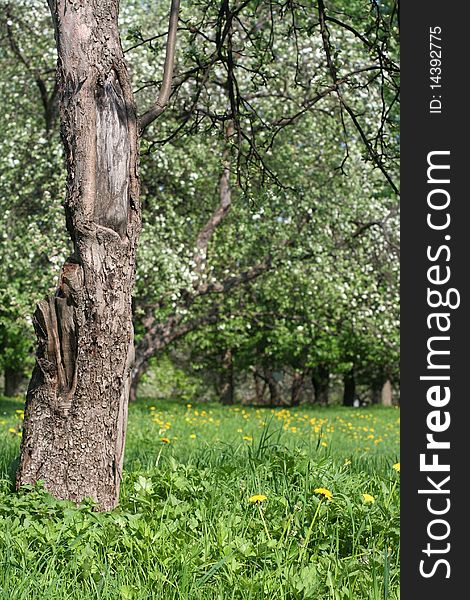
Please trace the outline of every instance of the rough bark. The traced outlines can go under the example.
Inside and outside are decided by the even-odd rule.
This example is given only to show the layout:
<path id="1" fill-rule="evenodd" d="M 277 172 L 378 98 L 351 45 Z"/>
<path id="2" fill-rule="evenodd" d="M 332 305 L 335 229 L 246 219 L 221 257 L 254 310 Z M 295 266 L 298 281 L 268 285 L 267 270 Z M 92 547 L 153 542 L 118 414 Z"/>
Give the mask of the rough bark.
<path id="1" fill-rule="evenodd" d="M 330 374 L 328 368 L 322 365 L 319 365 L 313 369 L 312 374 L 312 383 L 314 388 L 315 396 L 315 402 L 326 406 L 329 402 L 329 382 Z"/>
<path id="2" fill-rule="evenodd" d="M 28 389 L 17 486 L 42 480 L 52 495 L 76 501 L 90 496 L 102 510 L 112 509 L 118 502 L 123 460 L 131 368 L 134 353 L 131 307 L 131 296 L 135 273 L 135 254 L 140 225 L 136 110 L 120 43 L 117 24 L 118 0 L 90 0 L 71 3 L 66 0 L 50 0 L 58 51 L 57 71 L 61 125 L 68 174 L 65 207 L 67 228 L 73 244 L 73 253 L 63 266 L 57 294 L 40 302 L 34 316 L 38 345 L 36 365 Z"/>
<path id="3" fill-rule="evenodd" d="M 355 398 L 355 389 L 356 391 L 354 371 L 352 368 L 351 370 L 344 374 L 343 379 L 344 388 L 343 389 L 343 406 L 353 406 Z"/>

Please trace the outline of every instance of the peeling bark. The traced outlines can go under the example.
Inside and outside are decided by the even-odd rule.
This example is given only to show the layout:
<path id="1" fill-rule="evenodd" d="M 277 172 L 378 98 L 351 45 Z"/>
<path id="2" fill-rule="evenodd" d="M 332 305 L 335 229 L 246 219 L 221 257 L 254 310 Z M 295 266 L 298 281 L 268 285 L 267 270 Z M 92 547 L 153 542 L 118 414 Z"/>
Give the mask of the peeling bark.
<path id="1" fill-rule="evenodd" d="M 58 51 L 57 71 L 61 125 L 68 174 L 65 207 L 67 228 L 73 244 L 73 254 L 63 266 L 57 294 L 40 302 L 34 316 L 38 345 L 36 364 L 27 394 L 24 429 L 17 486 L 42 480 L 52 495 L 78 502 L 87 496 L 94 499 L 102 511 L 113 508 L 118 502 L 123 460 L 131 368 L 134 354 L 131 302 L 135 273 L 135 254 L 140 225 L 138 166 L 138 135 L 135 105 L 120 43 L 117 24 L 118 0 L 81 0 L 72 3 L 65 0 L 50 0 Z"/>

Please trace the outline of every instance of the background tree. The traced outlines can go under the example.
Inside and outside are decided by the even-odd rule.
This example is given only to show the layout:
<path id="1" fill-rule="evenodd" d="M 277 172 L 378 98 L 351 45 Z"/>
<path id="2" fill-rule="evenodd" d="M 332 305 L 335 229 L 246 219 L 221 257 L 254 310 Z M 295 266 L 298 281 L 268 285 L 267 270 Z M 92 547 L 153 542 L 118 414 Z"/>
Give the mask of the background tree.
<path id="1" fill-rule="evenodd" d="M 31 306 L 50 290 L 52 281 L 57 282 L 56 267 L 65 259 L 65 240 L 60 188 L 63 184 L 60 147 L 57 128 L 57 91 L 53 69 L 54 53 L 51 38 L 53 33 L 49 18 L 42 5 L 22 2 L 2 4 L 2 16 L 0 20 L 0 61 L 1 71 L 0 86 L 3 103 L 0 152 L 0 228 L 2 235 L 0 247 L 0 368 L 4 374 L 5 395 L 15 395 L 24 391 L 26 378 L 33 364 L 33 336 L 31 315 Z"/>

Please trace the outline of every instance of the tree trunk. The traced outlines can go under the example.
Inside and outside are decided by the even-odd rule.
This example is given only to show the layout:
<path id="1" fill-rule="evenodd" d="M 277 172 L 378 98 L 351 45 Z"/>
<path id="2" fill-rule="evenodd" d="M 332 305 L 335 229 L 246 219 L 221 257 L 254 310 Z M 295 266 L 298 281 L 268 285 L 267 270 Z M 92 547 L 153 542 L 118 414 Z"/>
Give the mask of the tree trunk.
<path id="1" fill-rule="evenodd" d="M 269 392 L 271 406 L 281 406 L 282 402 L 280 387 L 271 370 L 267 368 L 263 368 L 263 375 L 267 384 Z"/>
<path id="2" fill-rule="evenodd" d="M 371 386 L 371 402 L 374 406 L 375 405 L 379 404 L 381 400 L 381 392 L 383 383 L 380 381 L 374 381 Z"/>
<path id="3" fill-rule="evenodd" d="M 264 396 L 265 396 L 266 387 L 266 383 L 261 377 L 256 367 L 253 371 L 254 382 L 255 388 L 255 401 L 257 405 L 265 405 L 266 403 Z"/>
<path id="4" fill-rule="evenodd" d="M 393 395 L 392 386 L 390 380 L 387 379 L 383 385 L 381 392 L 381 404 L 384 406 L 392 406 L 393 404 Z"/>
<path id="5" fill-rule="evenodd" d="M 54 496 L 78 502 L 86 497 L 94 498 L 100 510 L 112 509 L 118 502 L 124 450 L 131 366 L 133 361 L 133 337 L 131 297 L 135 273 L 135 254 L 140 225 L 138 166 L 138 134 L 135 104 L 119 38 L 117 23 L 118 0 L 93 0 L 71 3 L 66 0 L 49 0 L 55 28 L 58 53 L 57 75 L 59 84 L 61 127 L 68 173 L 65 207 L 67 228 L 73 243 L 73 253 L 63 266 L 56 295 L 40 302 L 33 317 L 38 341 L 37 359 L 27 394 L 23 439 L 16 485 L 31 484 L 41 479 Z"/>
<path id="6" fill-rule="evenodd" d="M 385 372 L 379 371 L 371 382 L 371 400 L 372 404 L 376 405 L 381 403 L 382 397 L 382 389 L 387 379 Z"/>
<path id="7" fill-rule="evenodd" d="M 6 366 L 4 370 L 4 392 L 5 396 L 10 397 L 14 397 L 18 396 L 23 395 L 26 387 L 26 382 L 24 373 L 14 368 Z"/>
<path id="8" fill-rule="evenodd" d="M 136 402 L 138 389 L 142 376 L 146 373 L 148 363 L 146 362 L 140 364 L 138 368 L 133 368 L 131 374 L 131 381 L 129 389 L 129 402 Z"/>
<path id="9" fill-rule="evenodd" d="M 221 376 L 220 395 L 220 400 L 223 405 L 234 405 L 234 378 L 233 357 L 232 352 L 229 348 L 225 353 L 223 359 L 223 371 Z"/>
<path id="10" fill-rule="evenodd" d="M 305 372 L 299 372 L 295 371 L 293 375 L 292 385 L 291 390 L 291 395 L 290 406 L 298 406 L 300 403 L 301 395 L 304 385 L 305 376 Z"/>
<path id="11" fill-rule="evenodd" d="M 312 376 L 312 383 L 314 388 L 315 396 L 315 403 L 318 403 L 322 405 L 328 405 L 329 399 L 329 378 L 330 376 L 328 368 L 322 365 L 318 365 L 313 371 Z"/>
<path id="12" fill-rule="evenodd" d="M 354 370 L 352 369 L 343 375 L 343 381 L 344 385 L 343 396 L 343 406 L 353 406 L 355 397 L 355 383 Z"/>

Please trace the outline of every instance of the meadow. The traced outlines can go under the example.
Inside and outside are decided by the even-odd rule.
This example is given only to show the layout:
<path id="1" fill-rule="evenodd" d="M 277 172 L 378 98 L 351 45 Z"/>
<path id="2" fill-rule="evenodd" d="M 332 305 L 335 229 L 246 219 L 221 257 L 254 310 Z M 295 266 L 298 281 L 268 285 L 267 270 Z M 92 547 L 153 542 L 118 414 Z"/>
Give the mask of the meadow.
<path id="1" fill-rule="evenodd" d="M 11 482 L 21 437 L 22 404 L 18 399 L 0 399 L 0 597 L 12 600 L 124 599 L 205 600 L 309 599 L 322 600 L 399 600 L 399 409 L 378 407 L 358 408 L 301 406 L 290 410 L 141 399 L 131 406 L 120 507 L 109 513 L 94 513 L 91 500 L 78 506 L 51 498 L 40 485 L 24 494 L 14 493 Z"/>

